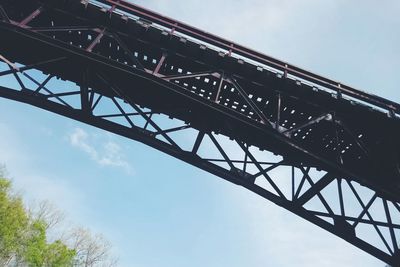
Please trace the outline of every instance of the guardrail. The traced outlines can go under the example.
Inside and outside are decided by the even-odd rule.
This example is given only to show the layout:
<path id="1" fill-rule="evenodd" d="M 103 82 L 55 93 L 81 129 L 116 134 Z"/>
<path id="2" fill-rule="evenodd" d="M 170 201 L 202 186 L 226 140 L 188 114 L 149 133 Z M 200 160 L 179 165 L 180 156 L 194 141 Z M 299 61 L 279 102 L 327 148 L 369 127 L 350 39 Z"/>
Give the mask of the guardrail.
<path id="1" fill-rule="evenodd" d="M 164 27 L 170 29 L 170 33 L 180 33 L 195 39 L 225 50 L 231 54 L 235 54 L 283 72 L 286 75 L 291 75 L 323 87 L 333 90 L 340 96 L 347 96 L 361 101 L 384 110 L 388 112 L 389 116 L 395 117 L 400 115 L 400 104 L 372 94 L 359 90 L 347 85 L 308 71 L 293 65 L 269 56 L 233 42 L 222 38 L 184 23 L 131 3 L 120 0 L 97 0 L 85 2 L 96 2 L 108 6 L 111 12 L 120 10 Z"/>

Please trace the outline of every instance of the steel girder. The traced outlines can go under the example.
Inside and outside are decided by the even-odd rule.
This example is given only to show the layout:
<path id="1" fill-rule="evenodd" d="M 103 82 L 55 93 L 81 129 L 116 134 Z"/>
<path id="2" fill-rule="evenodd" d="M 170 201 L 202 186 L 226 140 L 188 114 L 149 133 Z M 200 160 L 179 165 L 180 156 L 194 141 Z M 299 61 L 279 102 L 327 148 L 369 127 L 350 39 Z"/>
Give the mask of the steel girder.
<path id="1" fill-rule="evenodd" d="M 0 77 L 12 77 L 16 82 L 12 89 L 7 83 L 0 87 L 0 96 L 38 107 L 103 129 L 143 143 L 248 189 L 340 237 L 389 264 L 395 265 L 399 262 L 398 237 L 400 233 L 399 174 L 399 104 L 367 94 L 318 76 L 235 45 L 226 46 L 225 41 L 176 22 L 168 28 L 171 20 L 122 1 L 23 1 L 0 0 L 1 34 L 0 59 L 4 62 Z M 219 46 L 219 51 L 210 46 Z M 378 242 L 371 236 L 376 235 Z"/>

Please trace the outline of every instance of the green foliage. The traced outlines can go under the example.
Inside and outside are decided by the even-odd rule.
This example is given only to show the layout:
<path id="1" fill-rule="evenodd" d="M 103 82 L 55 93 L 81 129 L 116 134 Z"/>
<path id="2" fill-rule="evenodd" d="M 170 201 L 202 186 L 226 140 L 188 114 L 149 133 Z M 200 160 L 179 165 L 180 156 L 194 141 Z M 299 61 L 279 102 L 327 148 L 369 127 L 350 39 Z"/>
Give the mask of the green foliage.
<path id="1" fill-rule="evenodd" d="M 46 232 L 46 222 L 41 220 L 36 220 L 32 218 L 25 209 L 21 198 L 12 194 L 11 189 L 11 181 L 0 177 L 0 265 L 5 266 L 13 260 L 24 263 L 24 266 L 35 267 L 65 267 L 73 265 L 73 260 L 76 255 L 75 251 L 67 247 L 64 243 L 59 240 L 52 243 L 47 243 Z"/>
<path id="2" fill-rule="evenodd" d="M 71 266 L 73 262 L 76 255 L 76 251 L 68 248 L 68 247 L 59 240 L 57 240 L 47 246 L 47 258 L 46 263 L 47 261 L 47 266 L 63 267 L 64 266 Z"/>
<path id="3" fill-rule="evenodd" d="M 70 249 L 64 244 L 58 240 L 52 243 L 48 244 L 46 241 L 46 223 L 42 221 L 34 221 L 31 227 L 30 231 L 31 233 L 25 245 L 26 249 L 24 252 L 23 257 L 27 263 L 31 267 L 37 267 L 48 266 L 55 267 L 72 266 L 72 262 L 76 253 L 75 251 Z"/>
<path id="4" fill-rule="evenodd" d="M 23 254 L 23 257 L 31 267 L 40 267 L 44 265 L 44 255 L 46 252 L 46 236 L 44 224 L 41 222 L 35 221 L 30 227 L 27 239 L 25 244 L 25 250 Z"/>
<path id="5" fill-rule="evenodd" d="M 6 262 L 15 254 L 19 253 L 24 240 L 25 231 L 27 228 L 29 219 L 24 208 L 22 201 L 20 198 L 11 194 L 11 182 L 3 178 L 0 178 L 0 262 Z"/>

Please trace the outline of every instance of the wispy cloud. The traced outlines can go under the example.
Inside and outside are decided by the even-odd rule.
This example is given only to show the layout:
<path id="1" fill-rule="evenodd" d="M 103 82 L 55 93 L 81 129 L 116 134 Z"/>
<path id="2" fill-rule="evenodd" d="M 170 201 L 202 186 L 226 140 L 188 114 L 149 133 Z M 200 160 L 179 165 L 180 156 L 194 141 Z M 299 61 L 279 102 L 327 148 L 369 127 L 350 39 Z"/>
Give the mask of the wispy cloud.
<path id="1" fill-rule="evenodd" d="M 29 140 L 26 140 L 23 131 L 18 131 L 18 127 L 3 123 L 0 117 L 0 167 L 4 164 L 7 170 L 7 178 L 12 180 L 14 189 L 17 194 L 21 195 L 27 208 L 31 209 L 43 202 L 50 203 L 50 209 L 59 210 L 66 217 L 53 229 L 49 233 L 50 242 L 59 238 L 68 231 L 77 225 L 84 225 L 89 228 L 94 232 L 98 232 L 105 236 L 112 238 L 115 235 L 112 228 L 110 229 L 103 225 L 99 226 L 93 218 L 95 207 L 90 203 L 92 195 L 88 192 L 87 188 L 82 187 L 77 181 L 73 182 L 67 170 L 59 169 L 56 171 L 39 167 L 42 154 L 32 150 Z M 51 129 L 42 128 L 36 127 L 34 135 L 39 133 L 44 134 L 49 133 L 46 137 L 53 136 Z M 111 144 L 105 144 L 111 152 L 118 152 L 118 149 Z M 113 249 L 114 255 L 118 255 L 118 244 L 116 243 Z M 56 144 L 56 138 L 50 141 L 51 145 Z M 47 147 L 43 145 L 43 149 L 45 152 Z"/>
<path id="2" fill-rule="evenodd" d="M 1 135 L 0 142 L 0 151 L 5 152 L 0 154 L 0 163 L 5 165 L 12 180 L 17 192 L 23 194 L 26 203 L 31 203 L 35 201 L 39 201 L 48 200 L 57 205 L 60 209 L 73 212 L 75 218 L 82 218 L 87 214 L 86 207 L 81 203 L 85 203 L 85 197 L 79 189 L 68 181 L 63 179 L 57 174 L 44 171 L 38 168 L 38 154 L 34 154 L 26 145 L 26 141 L 18 131 L 13 127 L 0 122 L 0 131 Z"/>
<path id="3" fill-rule="evenodd" d="M 114 167 L 122 169 L 129 174 L 133 174 L 133 169 L 131 165 L 124 157 L 121 147 L 116 143 L 110 140 L 108 140 L 99 144 L 98 140 L 95 140 L 94 135 L 92 135 L 80 128 L 75 128 L 68 136 L 69 141 L 72 146 L 80 150 L 89 156 L 91 160 L 102 166 L 107 166 Z"/>

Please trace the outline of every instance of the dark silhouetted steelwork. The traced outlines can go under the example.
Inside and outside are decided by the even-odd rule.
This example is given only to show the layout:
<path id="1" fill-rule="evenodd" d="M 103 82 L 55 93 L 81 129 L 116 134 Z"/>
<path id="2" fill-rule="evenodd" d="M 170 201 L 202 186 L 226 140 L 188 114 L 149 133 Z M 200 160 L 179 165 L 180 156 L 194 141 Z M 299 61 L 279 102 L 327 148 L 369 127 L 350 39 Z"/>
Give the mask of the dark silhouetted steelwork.
<path id="1" fill-rule="evenodd" d="M 17 82 L 15 88 L 6 82 L 0 86 L 0 96 L 35 106 L 103 129 L 143 143 L 236 184 L 244 187 L 334 234 L 389 264 L 397 266 L 400 260 L 398 244 L 400 232 L 400 105 L 320 76 L 127 2 L 107 0 L 0 0 L 0 59 L 8 69 L 0 71 L 0 77 L 10 76 Z M 289 170 L 285 176 L 276 171 L 282 169 Z M 378 239 L 369 238 L 374 233 Z M 290 178 L 283 184 L 284 177 Z M 229 141 L 221 141 L 224 136 Z"/>

